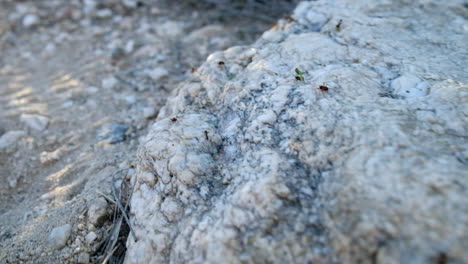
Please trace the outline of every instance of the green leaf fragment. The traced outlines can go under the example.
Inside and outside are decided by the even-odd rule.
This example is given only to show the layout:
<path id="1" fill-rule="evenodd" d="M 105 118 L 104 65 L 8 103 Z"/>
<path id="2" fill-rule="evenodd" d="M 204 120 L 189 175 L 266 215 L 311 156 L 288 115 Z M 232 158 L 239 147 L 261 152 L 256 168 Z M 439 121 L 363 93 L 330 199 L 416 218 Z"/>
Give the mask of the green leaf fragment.
<path id="1" fill-rule="evenodd" d="M 298 69 L 299 68 L 295 68 L 295 70 L 296 74 L 301 75 L 305 74 Z"/>

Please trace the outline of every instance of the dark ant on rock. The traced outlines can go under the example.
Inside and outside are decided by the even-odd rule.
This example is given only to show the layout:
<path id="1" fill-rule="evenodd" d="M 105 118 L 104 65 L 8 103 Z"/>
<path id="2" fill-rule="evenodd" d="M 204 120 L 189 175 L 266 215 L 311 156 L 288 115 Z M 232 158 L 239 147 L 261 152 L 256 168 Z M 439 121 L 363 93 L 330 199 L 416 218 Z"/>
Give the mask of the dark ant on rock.
<path id="1" fill-rule="evenodd" d="M 224 66 L 225 64 L 225 62 L 223 61 L 219 61 L 218 64 L 220 66 Z"/>
<path id="2" fill-rule="evenodd" d="M 320 85 L 319 88 L 320 90 L 325 92 L 329 90 L 329 88 L 325 85 Z"/>
<path id="3" fill-rule="evenodd" d="M 205 130 L 204 132 L 206 140 L 209 140 L 208 131 Z"/>
<path id="4" fill-rule="evenodd" d="M 341 26 L 343 21 L 341 18 L 338 23 L 337 25 L 336 23 L 335 29 L 336 27 L 336 31 L 340 31 L 341 30 Z"/>
<path id="5" fill-rule="evenodd" d="M 173 122 L 176 122 L 177 120 L 177 118 L 173 117 L 175 118 L 171 118 L 172 123 Z"/>

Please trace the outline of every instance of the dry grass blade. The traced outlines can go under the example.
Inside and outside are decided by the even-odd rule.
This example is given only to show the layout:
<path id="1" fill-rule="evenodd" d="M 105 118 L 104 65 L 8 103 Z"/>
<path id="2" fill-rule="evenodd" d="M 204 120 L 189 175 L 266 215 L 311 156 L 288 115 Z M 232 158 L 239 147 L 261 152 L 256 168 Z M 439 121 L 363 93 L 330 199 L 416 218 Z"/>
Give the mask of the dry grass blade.
<path id="1" fill-rule="evenodd" d="M 102 256 L 105 256 L 101 263 L 102 264 L 107 264 L 109 260 L 117 249 L 116 245 L 118 240 L 123 218 L 121 216 L 117 219 L 118 220 L 113 222 L 113 227 L 112 231 L 108 234 L 108 238 L 105 244 L 105 251 L 104 249 L 105 254 Z"/>
<path id="2" fill-rule="evenodd" d="M 133 188 L 131 188 L 131 191 L 126 198 L 125 207 L 122 204 L 122 192 L 123 180 L 122 182 L 119 196 L 117 196 L 117 192 L 114 183 L 112 186 L 112 193 L 115 199 L 116 204 L 124 218 L 130 229 L 130 233 L 131 233 L 135 241 L 137 240 L 134 232 L 131 226 L 131 224 L 127 214 L 127 212 L 129 205 L 129 200 L 130 200 L 133 193 Z M 119 171 L 113 174 L 113 182 L 115 182 L 115 175 L 118 173 L 123 171 L 124 170 L 119 170 Z M 127 189 L 125 193 L 129 192 L 128 191 Z"/>
<path id="3" fill-rule="evenodd" d="M 111 203 L 115 205 L 112 220 L 105 239 L 100 246 L 95 263 L 104 264 L 120 264 L 124 262 L 126 247 L 126 241 L 130 232 L 135 240 L 136 237 L 131 228 L 129 218 L 128 216 L 129 204 L 130 199 L 133 193 L 133 188 L 126 182 L 125 176 L 121 178 L 122 182 L 119 189 L 113 183 L 111 189 L 113 195 L 107 195 L 101 192 L 96 191 L 102 196 Z M 120 173 L 125 172 L 129 169 L 124 169 L 113 172 L 112 176 L 112 182 L 116 183 L 116 176 Z"/>

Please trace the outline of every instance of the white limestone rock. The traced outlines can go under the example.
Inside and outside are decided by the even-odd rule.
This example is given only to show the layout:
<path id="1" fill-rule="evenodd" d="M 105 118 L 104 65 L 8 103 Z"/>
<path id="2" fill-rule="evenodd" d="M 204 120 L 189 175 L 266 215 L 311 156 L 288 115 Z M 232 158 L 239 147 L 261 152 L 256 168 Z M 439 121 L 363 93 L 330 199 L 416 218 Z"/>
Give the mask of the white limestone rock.
<path id="1" fill-rule="evenodd" d="M 250 47 L 236 47 L 212 54 L 191 79 L 182 84 L 160 112 L 157 120 L 141 144 L 137 171 L 132 180 L 136 187 L 131 202 L 131 219 L 137 240 L 129 236 L 126 263 L 416 263 L 435 263 L 449 259 L 451 263 L 467 263 L 468 208 L 466 191 L 467 185 L 468 122 L 466 112 L 468 101 L 468 78 L 462 65 L 468 65 L 465 53 L 468 37 L 445 25 L 460 17 L 463 1 L 389 1 L 305 1 L 295 10 L 292 22 L 282 22 Z M 295 68 L 303 72 L 304 81 L 295 80 Z"/>

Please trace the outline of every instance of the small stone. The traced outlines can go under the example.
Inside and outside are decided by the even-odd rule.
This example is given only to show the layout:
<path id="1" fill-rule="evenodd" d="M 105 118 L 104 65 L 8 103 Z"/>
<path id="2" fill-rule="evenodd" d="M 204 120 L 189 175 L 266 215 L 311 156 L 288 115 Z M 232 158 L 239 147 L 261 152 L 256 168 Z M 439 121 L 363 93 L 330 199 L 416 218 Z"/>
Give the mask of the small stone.
<path id="1" fill-rule="evenodd" d="M 26 135 L 27 134 L 23 131 L 9 131 L 1 136 L 0 139 L 0 151 L 1 151 L 8 148 L 14 144 L 22 137 Z"/>
<path id="2" fill-rule="evenodd" d="M 183 28 L 183 24 L 179 22 L 171 21 L 166 21 L 166 22 L 159 24 L 157 28 L 156 29 L 157 33 L 162 37 L 171 38 L 177 37 L 178 35 L 182 34 L 184 30 Z"/>
<path id="3" fill-rule="evenodd" d="M 55 198 L 55 194 L 51 193 L 47 193 L 43 194 L 40 198 L 40 199 L 48 201 L 53 199 Z"/>
<path id="4" fill-rule="evenodd" d="M 19 253 L 18 258 L 21 260 L 25 261 L 29 259 L 29 256 L 27 254 L 23 253 Z"/>
<path id="5" fill-rule="evenodd" d="M 145 119 L 150 119 L 156 116 L 157 112 L 155 108 L 153 107 L 146 107 L 144 108 L 143 109 L 143 115 Z"/>
<path id="6" fill-rule="evenodd" d="M 64 247 L 65 247 L 67 241 L 70 235 L 72 230 L 72 226 L 69 224 L 65 224 L 65 225 L 58 227 L 54 228 L 51 232 L 48 238 L 48 242 L 49 246 L 53 249 L 60 249 Z"/>
<path id="7" fill-rule="evenodd" d="M 134 95 L 127 95 L 129 96 L 125 96 L 124 99 L 127 105 L 132 105 L 136 103 L 137 99 Z"/>
<path id="8" fill-rule="evenodd" d="M 129 54 L 133 52 L 135 48 L 135 41 L 133 40 L 131 40 L 127 42 L 125 46 L 124 50 L 126 54 Z"/>
<path id="9" fill-rule="evenodd" d="M 61 150 L 59 149 L 56 150 L 51 152 L 47 152 L 45 151 L 40 154 L 40 161 L 42 165 L 47 165 L 59 160 L 61 157 Z"/>
<path id="10" fill-rule="evenodd" d="M 38 246 L 34 251 L 34 255 L 38 255 L 42 256 L 43 252 L 43 248 L 40 246 Z"/>
<path id="11" fill-rule="evenodd" d="M 94 94 L 98 92 L 99 90 L 97 87 L 91 86 L 87 88 L 86 87 L 86 91 L 91 94 Z"/>
<path id="12" fill-rule="evenodd" d="M 77 225 L 77 229 L 81 231 L 82 230 L 84 230 L 85 226 L 85 225 L 81 223 Z"/>
<path id="13" fill-rule="evenodd" d="M 158 81 L 163 78 L 168 76 L 169 74 L 169 72 L 165 69 L 161 67 L 157 68 L 156 68 L 147 72 L 147 74 L 152 80 L 157 81 Z"/>
<path id="14" fill-rule="evenodd" d="M 125 124 L 117 123 L 111 123 L 104 125 L 99 131 L 97 136 L 99 140 L 104 141 L 105 141 L 110 144 L 115 144 L 124 141 L 126 138 L 126 133 L 129 128 L 129 126 Z"/>
<path id="15" fill-rule="evenodd" d="M 67 100 L 69 101 L 65 101 L 62 105 L 62 107 L 67 108 L 71 107 L 71 105 L 72 107 L 74 103 L 72 102 L 74 101 Z"/>
<path id="16" fill-rule="evenodd" d="M 7 178 L 8 183 L 11 188 L 16 188 L 18 181 L 18 180 L 15 176 L 11 176 Z"/>
<path id="17" fill-rule="evenodd" d="M 55 52 L 56 50 L 56 45 L 53 43 L 51 42 L 49 43 L 45 46 L 44 51 L 49 54 L 51 54 Z"/>
<path id="18" fill-rule="evenodd" d="M 90 255 L 87 253 L 83 253 L 85 252 L 78 254 L 78 258 L 77 263 L 82 264 L 87 264 L 89 263 Z"/>
<path id="19" fill-rule="evenodd" d="M 94 12 L 95 8 L 96 10 L 97 2 L 94 0 L 83 0 L 84 6 L 84 12 L 89 14 L 90 13 Z"/>
<path id="20" fill-rule="evenodd" d="M 39 131 L 42 131 L 47 128 L 50 119 L 44 116 L 32 114 L 22 114 L 20 117 L 20 121 L 22 122 L 32 129 Z"/>
<path id="21" fill-rule="evenodd" d="M 88 245 L 92 243 L 96 240 L 97 236 L 95 232 L 90 232 L 85 236 L 85 240 Z"/>
<path id="22" fill-rule="evenodd" d="M 112 10 L 108 9 L 101 9 L 96 12 L 96 17 L 101 18 L 108 18 L 112 17 Z"/>
<path id="23" fill-rule="evenodd" d="M 102 87 L 105 89 L 112 89 L 118 84 L 118 80 L 114 77 L 108 77 L 102 80 Z"/>
<path id="24" fill-rule="evenodd" d="M 29 28 L 34 26 L 38 24 L 39 24 L 39 17 L 37 15 L 33 14 L 28 14 L 23 18 L 22 23 L 24 27 Z"/>
<path id="25" fill-rule="evenodd" d="M 137 6 L 137 1 L 133 0 L 122 0 L 122 3 L 125 7 L 130 8 L 136 8 Z"/>
<path id="26" fill-rule="evenodd" d="M 111 57 L 112 61 L 116 61 L 115 62 L 125 57 L 126 53 L 127 54 L 125 50 L 120 47 L 117 47 L 113 49 L 111 53 Z"/>
<path id="27" fill-rule="evenodd" d="M 104 198 L 100 197 L 94 201 L 93 202 L 89 207 L 88 212 L 88 219 L 89 223 L 95 226 L 98 226 L 104 222 L 107 217 L 107 206 L 108 206 L 107 202 Z"/>

